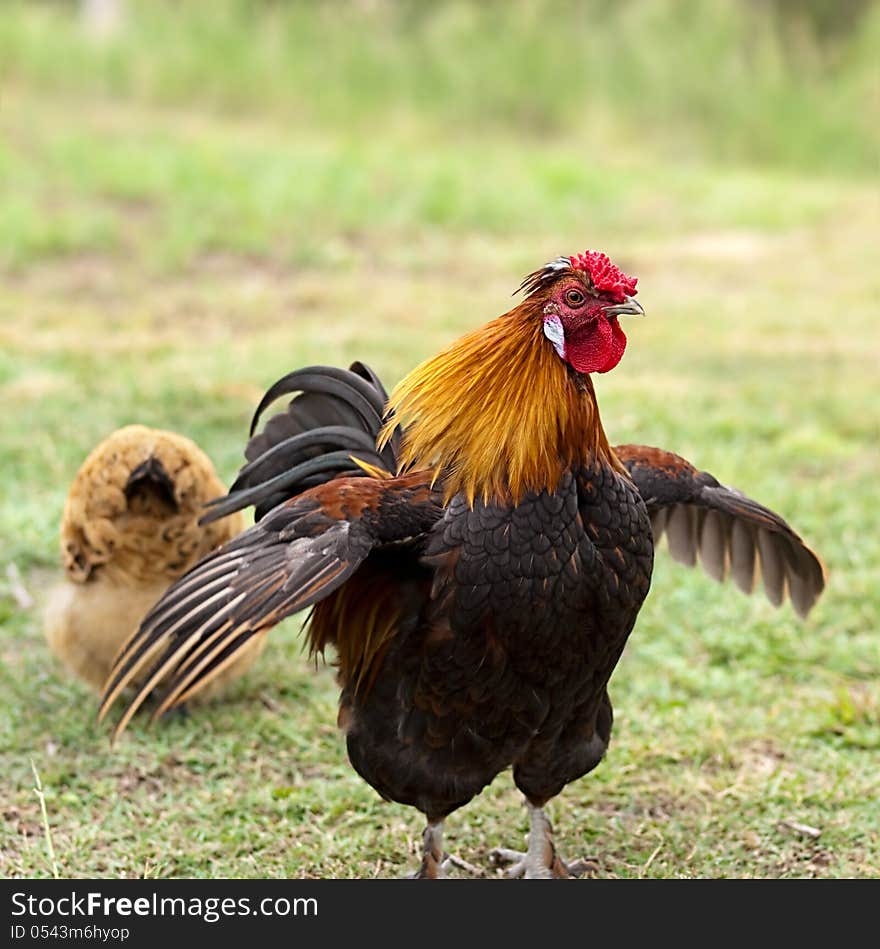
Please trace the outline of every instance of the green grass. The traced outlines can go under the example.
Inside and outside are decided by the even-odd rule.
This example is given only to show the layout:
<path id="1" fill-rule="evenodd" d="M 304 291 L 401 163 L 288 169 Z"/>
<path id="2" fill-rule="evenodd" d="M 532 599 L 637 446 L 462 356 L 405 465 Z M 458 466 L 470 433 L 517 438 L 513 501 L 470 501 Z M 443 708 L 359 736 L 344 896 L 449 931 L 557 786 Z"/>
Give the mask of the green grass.
<path id="1" fill-rule="evenodd" d="M 679 156 L 696 149 L 725 160 L 756 159 L 790 166 L 872 172 L 877 149 L 876 52 L 880 34 L 880 11 L 875 3 L 856 0 L 834 15 L 836 31 L 812 17 L 823 2 L 744 4 L 731 0 L 627 0 L 623 2 L 559 0 L 424 4 L 416 2 L 261 3 L 250 0 L 203 0 L 181 5 L 155 0 L 130 3 L 130 22 L 115 42 L 103 46 L 83 40 L 76 17 L 59 15 L 58 4 L 10 1 L 0 24 L 0 77 L 13 84 L 23 83 L 76 101 L 84 94 L 187 109 L 195 98 L 203 109 L 273 117 L 290 127 L 342 128 L 379 139 L 409 127 L 486 142 L 487 136 L 511 131 L 535 139 L 579 137 L 588 155 L 626 137 L 631 147 L 650 145 Z"/>
<path id="2" fill-rule="evenodd" d="M 605 426 L 613 441 L 640 441 L 673 449 L 784 514 L 825 558 L 831 583 L 807 623 L 658 556 L 654 587 L 612 684 L 616 728 L 607 760 L 551 805 L 563 853 L 596 855 L 602 876 L 880 876 L 880 587 L 879 419 L 876 411 L 878 194 L 865 173 L 877 125 L 833 103 L 857 102 L 877 18 L 869 12 L 860 31 L 795 64 L 763 65 L 723 94 L 699 85 L 697 64 L 746 56 L 738 26 L 697 16 L 690 37 L 669 30 L 672 5 L 632 3 L 613 16 L 630 18 L 616 48 L 578 21 L 568 25 L 580 58 L 612 49 L 636 67 L 597 74 L 600 90 L 588 111 L 577 111 L 586 73 L 555 85 L 560 26 L 543 35 L 527 18 L 501 24 L 483 63 L 466 29 L 475 10 L 452 4 L 412 35 L 384 29 L 385 5 L 359 24 L 361 45 L 309 41 L 324 14 L 278 4 L 240 43 L 234 4 L 196 42 L 194 11 L 169 34 L 167 15 L 144 8 L 118 46 L 90 48 L 56 5 L 11 6 L 0 20 L 0 266 L 0 653 L 0 769 L 3 775 L 0 875 L 50 875 L 31 759 L 42 780 L 59 869 L 63 876 L 396 876 L 415 865 L 419 815 L 381 801 L 348 766 L 336 719 L 333 670 L 313 668 L 302 655 L 295 621 L 276 629 L 257 665 L 224 701 L 149 730 L 138 722 L 114 750 L 94 720 L 94 699 L 53 661 L 42 639 L 40 605 L 57 571 L 57 529 L 67 486 L 88 450 L 114 427 L 133 421 L 176 429 L 199 440 L 228 480 L 237 468 L 251 411 L 265 386 L 293 366 L 364 358 L 390 382 L 455 335 L 504 310 L 522 273 L 560 251 L 600 246 L 637 276 L 648 318 L 628 325 L 630 344 L 622 366 L 597 382 Z M 449 822 L 450 848 L 480 866 L 493 846 L 520 844 L 526 816 L 507 774 Z M 520 44 L 534 71 L 498 71 L 499 58 Z M 24 608 L 13 594 L 12 564 L 36 603 Z M 319 78 L 328 90 L 319 105 L 295 93 Z M 784 827 L 784 820 L 818 827 L 816 841 Z M 800 121 L 796 73 L 812 117 Z M 792 157 L 790 136 L 811 147 Z M 661 70 L 679 57 L 681 77 Z M 750 94 L 760 116 L 741 108 Z M 768 30 L 757 45 L 775 49 Z"/>

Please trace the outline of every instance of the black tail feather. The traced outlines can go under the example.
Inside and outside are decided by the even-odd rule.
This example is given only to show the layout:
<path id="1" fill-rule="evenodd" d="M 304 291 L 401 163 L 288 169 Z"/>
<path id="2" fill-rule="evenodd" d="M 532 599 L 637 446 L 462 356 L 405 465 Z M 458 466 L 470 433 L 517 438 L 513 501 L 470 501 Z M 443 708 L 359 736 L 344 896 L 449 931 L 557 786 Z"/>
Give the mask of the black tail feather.
<path id="1" fill-rule="evenodd" d="M 273 445 L 242 468 L 230 489 L 230 493 L 245 489 L 275 476 L 279 472 L 288 471 L 301 463 L 326 452 L 314 452 L 316 447 L 365 452 L 379 459 L 375 445 L 375 438 L 367 433 L 345 426 L 326 426 L 306 431 L 283 440 Z M 374 462 L 370 462 L 382 464 L 381 459 Z"/>
<path id="2" fill-rule="evenodd" d="M 259 482 L 250 487 L 240 489 L 222 498 L 216 499 L 207 503 L 208 512 L 199 520 L 201 524 L 208 523 L 249 506 L 259 504 L 277 492 L 284 490 L 288 499 L 301 492 L 300 481 L 308 476 L 320 474 L 328 474 L 327 480 L 339 474 L 346 473 L 358 474 L 362 470 L 353 459 L 349 451 L 333 451 L 315 458 L 310 459 L 266 481 Z"/>
<path id="3" fill-rule="evenodd" d="M 255 412 L 251 425 L 250 436 L 254 434 L 260 418 L 268 406 L 283 395 L 295 392 L 313 392 L 334 396 L 348 403 L 359 415 L 369 430 L 381 422 L 385 409 L 384 402 L 379 392 L 362 377 L 353 372 L 332 367 L 314 366 L 291 372 L 273 384 L 263 397 Z"/>
<path id="4" fill-rule="evenodd" d="M 210 503 L 201 523 L 210 522 L 252 505 L 258 521 L 271 509 L 302 492 L 341 475 L 360 476 L 366 474 L 355 459 L 385 471 L 396 472 L 401 433 L 397 430 L 380 452 L 376 445 L 384 420 L 387 392 L 377 375 L 362 362 L 353 362 L 348 370 L 325 366 L 314 366 L 287 374 L 271 386 L 261 400 L 253 416 L 250 438 L 245 450 L 246 463 L 241 469 L 227 496 Z M 274 401 L 288 394 L 294 394 L 285 409 L 270 417 L 260 432 L 255 432 L 261 418 Z"/>

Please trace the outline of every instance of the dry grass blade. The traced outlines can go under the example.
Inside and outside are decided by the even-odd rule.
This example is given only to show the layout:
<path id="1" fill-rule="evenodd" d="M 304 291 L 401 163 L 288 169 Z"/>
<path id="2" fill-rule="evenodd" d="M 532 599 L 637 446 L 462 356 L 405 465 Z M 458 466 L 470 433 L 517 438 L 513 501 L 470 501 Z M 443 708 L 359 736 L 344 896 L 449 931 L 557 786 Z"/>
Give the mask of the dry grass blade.
<path id="1" fill-rule="evenodd" d="M 14 562 L 7 565 L 6 576 L 8 585 L 10 592 L 18 607 L 24 611 L 30 610 L 34 605 L 34 600 L 26 588 L 17 565 Z"/>
<path id="2" fill-rule="evenodd" d="M 814 839 L 818 839 L 822 833 L 821 829 L 790 819 L 786 819 L 778 822 L 777 826 L 790 831 L 800 836 L 805 836 Z"/>
<path id="3" fill-rule="evenodd" d="M 54 879 L 59 879 L 59 873 L 48 816 L 44 793 L 39 773 L 32 758 L 30 762 L 35 781 L 34 792 L 38 799 L 40 806 L 41 814 L 49 861 Z"/>

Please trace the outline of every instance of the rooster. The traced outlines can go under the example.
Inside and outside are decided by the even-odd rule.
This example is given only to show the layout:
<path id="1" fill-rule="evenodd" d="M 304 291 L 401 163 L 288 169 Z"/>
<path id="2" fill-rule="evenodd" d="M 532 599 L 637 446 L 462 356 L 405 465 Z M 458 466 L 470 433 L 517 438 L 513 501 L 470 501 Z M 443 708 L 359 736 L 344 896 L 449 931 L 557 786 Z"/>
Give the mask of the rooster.
<path id="1" fill-rule="evenodd" d="M 282 394 L 299 393 L 246 448 L 247 462 L 227 498 L 213 502 L 209 520 L 254 504 L 258 523 L 200 563 L 169 590 L 119 656 L 106 686 L 100 713 L 103 718 L 133 676 L 144 681 L 114 727 L 117 736 L 159 681 L 167 681 L 154 713 L 158 715 L 206 687 L 258 636 L 292 613 L 312 607 L 305 634 L 312 653 L 335 647 L 341 693 L 338 719 L 353 767 L 382 797 L 415 807 L 426 817 L 419 878 L 441 877 L 449 861 L 443 846 L 444 821 L 508 767 L 525 799 L 531 821 L 526 854 L 497 850 L 512 876 L 565 878 L 584 869 L 558 855 L 544 806 L 568 784 L 597 767 L 613 728 L 607 685 L 650 587 L 655 541 L 665 530 L 675 557 L 692 564 L 697 556 L 718 580 L 730 571 L 741 588 L 751 590 L 760 568 L 770 600 L 779 603 L 788 591 L 797 610 L 805 615 L 825 585 L 819 560 L 780 517 L 669 452 L 637 446 L 611 447 L 600 420 L 592 377 L 616 367 L 627 345 L 619 317 L 642 315 L 635 282 L 598 251 L 553 260 L 523 280 L 523 302 L 418 367 L 387 396 L 379 380 L 359 362 L 348 371 L 317 366 L 289 374 L 268 390 L 254 419 Z"/>
<path id="2" fill-rule="evenodd" d="M 60 527 L 61 549 L 65 578 L 50 594 L 45 617 L 45 634 L 52 650 L 70 671 L 98 691 L 102 687 L 121 647 L 169 585 L 211 551 L 244 530 L 243 516 L 237 513 L 202 527 L 197 523 L 205 503 L 226 493 L 209 459 L 194 442 L 178 434 L 131 424 L 114 432 L 95 447 L 83 463 L 69 490 Z M 261 646 L 260 637 L 209 691 L 212 695 L 247 668 Z"/>

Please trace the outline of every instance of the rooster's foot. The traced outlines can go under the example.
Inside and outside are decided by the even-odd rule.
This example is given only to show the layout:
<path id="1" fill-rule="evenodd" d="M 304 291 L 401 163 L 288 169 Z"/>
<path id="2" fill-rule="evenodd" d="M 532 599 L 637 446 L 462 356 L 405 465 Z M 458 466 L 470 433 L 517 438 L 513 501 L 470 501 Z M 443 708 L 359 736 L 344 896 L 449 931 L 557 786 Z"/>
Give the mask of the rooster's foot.
<path id="1" fill-rule="evenodd" d="M 528 852 L 515 851 L 505 848 L 496 848 L 490 852 L 490 861 L 493 867 L 505 869 L 504 875 L 508 878 L 541 879 L 567 879 L 594 876 L 598 869 L 598 863 L 593 859 L 581 859 L 568 864 L 555 854 L 552 862 L 548 867 L 544 861 L 537 863 L 528 861 Z"/>
<path id="2" fill-rule="evenodd" d="M 471 876 L 478 877 L 486 877 L 486 871 L 454 855 L 443 853 L 442 857 L 438 864 L 431 860 L 426 861 L 423 857 L 422 864 L 418 870 L 407 875 L 404 879 L 445 879 L 450 877 L 449 870 L 454 868 L 462 871 Z"/>
<path id="3" fill-rule="evenodd" d="M 567 865 L 556 852 L 551 824 L 541 808 L 528 804 L 530 824 L 527 852 L 520 852 L 504 848 L 497 848 L 490 853 L 490 861 L 494 867 L 506 867 L 505 875 L 509 878 L 542 879 L 566 879 L 594 875 L 598 868 L 594 860 L 579 860 Z"/>
<path id="4" fill-rule="evenodd" d="M 418 870 L 406 877 L 408 879 L 440 879 L 447 878 L 449 869 L 454 867 L 475 876 L 485 876 L 484 872 L 478 868 L 459 858 L 449 854 L 443 850 L 443 820 L 428 824 L 423 834 L 423 851 L 421 865 Z"/>

